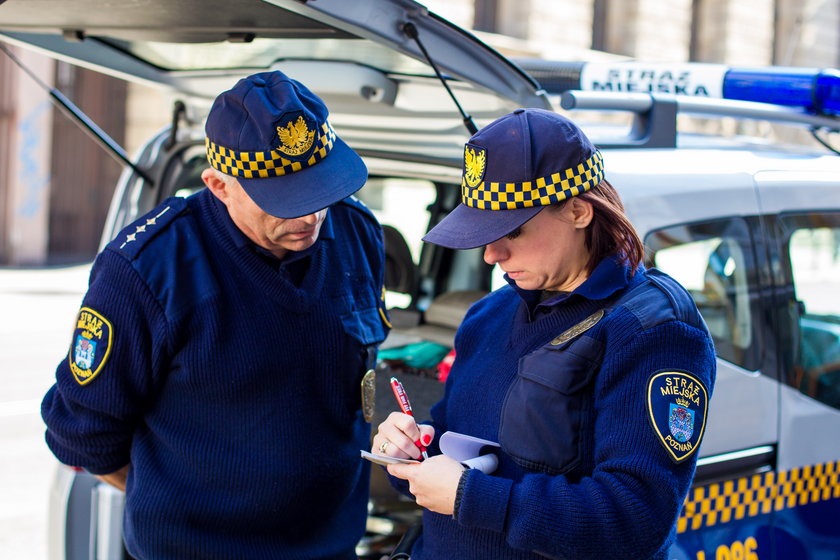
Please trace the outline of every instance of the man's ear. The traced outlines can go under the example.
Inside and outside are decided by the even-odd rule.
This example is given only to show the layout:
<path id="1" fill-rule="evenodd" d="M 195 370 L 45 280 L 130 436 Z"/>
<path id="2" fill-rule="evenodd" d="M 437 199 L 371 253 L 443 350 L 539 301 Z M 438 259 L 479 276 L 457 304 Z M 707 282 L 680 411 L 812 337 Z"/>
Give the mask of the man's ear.
<path id="1" fill-rule="evenodd" d="M 582 229 L 588 227 L 592 220 L 594 215 L 594 210 L 591 203 L 583 199 L 576 197 L 572 197 L 569 202 L 573 205 L 571 209 L 575 228 Z"/>
<path id="2" fill-rule="evenodd" d="M 203 181 L 210 191 L 221 201 L 226 204 L 229 198 L 230 198 L 229 187 L 217 174 L 212 168 L 207 168 L 202 172 L 201 177 Z"/>

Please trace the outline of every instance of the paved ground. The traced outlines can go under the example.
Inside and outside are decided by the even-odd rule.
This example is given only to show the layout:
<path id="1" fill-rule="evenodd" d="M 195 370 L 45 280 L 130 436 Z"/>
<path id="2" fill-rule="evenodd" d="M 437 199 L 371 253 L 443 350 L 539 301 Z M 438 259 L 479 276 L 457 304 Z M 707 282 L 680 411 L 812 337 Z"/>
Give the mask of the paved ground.
<path id="1" fill-rule="evenodd" d="M 47 506 L 50 482 L 56 463 L 43 441 L 43 426 L 39 413 L 40 399 L 53 382 L 55 367 L 68 350 L 72 322 L 87 281 L 87 266 L 26 270 L 0 268 L 0 559 L 45 560 L 47 556 Z"/>

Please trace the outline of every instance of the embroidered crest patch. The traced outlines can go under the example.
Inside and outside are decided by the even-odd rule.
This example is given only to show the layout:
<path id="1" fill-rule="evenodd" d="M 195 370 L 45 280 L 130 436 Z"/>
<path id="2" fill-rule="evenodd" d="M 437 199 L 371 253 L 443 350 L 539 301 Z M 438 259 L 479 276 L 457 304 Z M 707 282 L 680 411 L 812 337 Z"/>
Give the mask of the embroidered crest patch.
<path id="1" fill-rule="evenodd" d="M 304 119 L 303 115 L 299 112 L 285 115 L 276 125 L 277 139 L 278 140 L 276 150 L 288 156 L 297 157 L 304 155 L 309 151 L 313 144 L 316 132 L 316 128 L 315 124 Z"/>
<path id="2" fill-rule="evenodd" d="M 696 450 L 702 438 L 706 421 L 708 405 L 708 393 L 704 384 L 691 372 L 666 370 L 655 372 L 649 379 L 647 391 L 647 410 L 654 431 L 674 462 L 679 463 L 691 456 Z"/>
<path id="3" fill-rule="evenodd" d="M 110 353 L 113 336 L 113 329 L 109 321 L 93 309 L 86 307 L 82 307 L 76 321 L 76 325 L 68 358 L 70 368 L 76 381 L 81 385 L 89 383 L 102 369 Z"/>
<path id="4" fill-rule="evenodd" d="M 486 149 L 479 147 L 466 144 L 464 154 L 464 180 L 469 187 L 475 187 L 483 181 L 486 167 Z"/>

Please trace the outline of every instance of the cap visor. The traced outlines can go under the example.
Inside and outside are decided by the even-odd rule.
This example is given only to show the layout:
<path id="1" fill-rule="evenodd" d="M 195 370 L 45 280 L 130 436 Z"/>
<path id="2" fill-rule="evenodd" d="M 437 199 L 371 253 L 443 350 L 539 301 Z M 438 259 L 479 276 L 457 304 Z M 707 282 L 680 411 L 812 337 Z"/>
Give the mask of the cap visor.
<path id="1" fill-rule="evenodd" d="M 423 241 L 454 249 L 469 249 L 479 247 L 494 242 L 522 225 L 546 207 L 540 206 L 509 210 L 482 210 L 469 207 L 460 203 L 455 209 L 423 237 Z"/>
<path id="2" fill-rule="evenodd" d="M 353 194 L 365 184 L 368 175 L 366 166 L 360 157 L 346 144 L 337 137 L 333 147 L 324 159 L 310 167 L 282 176 L 254 179 L 238 179 L 246 192 L 262 210 L 273 216 L 284 219 L 295 218 L 311 214 L 327 207 Z"/>

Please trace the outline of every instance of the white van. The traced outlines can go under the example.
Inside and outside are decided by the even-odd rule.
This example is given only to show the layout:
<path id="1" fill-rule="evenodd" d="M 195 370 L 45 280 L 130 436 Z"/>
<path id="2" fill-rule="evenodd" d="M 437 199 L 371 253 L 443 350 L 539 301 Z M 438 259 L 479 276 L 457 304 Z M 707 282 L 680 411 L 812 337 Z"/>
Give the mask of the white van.
<path id="1" fill-rule="evenodd" d="M 421 243 L 422 235 L 458 204 L 462 149 L 470 130 L 523 105 L 571 112 L 603 151 L 608 178 L 621 194 L 628 213 L 648 249 L 647 263 L 671 274 L 692 293 L 712 333 L 718 353 L 718 375 L 694 485 L 678 521 L 678 538 L 669 555 L 674 560 L 836 559 L 840 553 L 840 279 L 840 156 L 823 137 L 839 130 L 836 74 L 802 69 L 748 70 L 685 66 L 663 70 L 652 66 L 597 68 L 579 64 L 570 67 L 544 61 L 511 61 L 411 0 L 318 1 L 274 0 L 232 0 L 224 2 L 151 0 L 112 4 L 104 11 L 96 0 L 8 0 L 0 3 L 0 38 L 114 75 L 158 85 L 179 96 L 171 126 L 154 136 L 127 166 L 118 184 L 102 240 L 106 244 L 120 229 L 170 195 L 184 195 L 202 187 L 199 174 L 206 165 L 202 121 L 212 99 L 239 78 L 259 70 L 280 69 L 308 85 L 326 101 L 337 133 L 364 157 L 372 178 L 359 194 L 386 226 L 389 297 L 395 328 L 384 350 L 432 341 L 444 355 L 469 303 L 499 285 L 499 276 L 481 260 L 481 250 L 457 252 Z M 50 551 L 52 559 L 123 558 L 120 529 L 122 494 L 82 472 L 59 466 L 51 506 Z M 417 509 L 374 480 L 369 533 L 357 548 L 361 558 L 377 559 L 391 551 L 397 538 L 417 517 Z M 683 114 L 784 124 L 814 131 L 814 146 L 786 146 L 763 138 L 691 134 L 679 131 Z M 442 392 L 434 367 L 391 358 L 380 363 L 381 370 L 399 370 L 419 417 Z M 620 133 L 599 121 L 587 122 L 594 110 L 630 114 L 633 125 Z M 758 90 L 787 91 L 774 99 L 749 98 L 751 75 Z M 394 405 L 385 397 L 376 413 L 383 414 Z M 733 93 L 735 101 L 713 98 Z"/>

